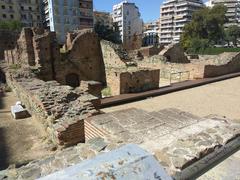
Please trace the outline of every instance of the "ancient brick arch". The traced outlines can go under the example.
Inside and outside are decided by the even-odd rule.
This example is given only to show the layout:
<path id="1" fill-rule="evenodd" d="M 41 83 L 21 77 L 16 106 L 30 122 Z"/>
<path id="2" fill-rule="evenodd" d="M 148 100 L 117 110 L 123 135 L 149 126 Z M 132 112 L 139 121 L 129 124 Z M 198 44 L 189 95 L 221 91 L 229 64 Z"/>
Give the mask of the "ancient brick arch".
<path id="1" fill-rule="evenodd" d="M 67 85 L 71 86 L 72 87 L 79 87 L 80 85 L 80 79 L 78 74 L 74 73 L 69 73 L 71 74 L 67 74 L 65 78 L 66 84 Z"/>
<path id="2" fill-rule="evenodd" d="M 96 81 L 101 82 L 104 86 L 106 83 L 105 66 L 103 61 L 102 52 L 99 39 L 95 33 L 90 30 L 83 30 L 75 33 L 74 37 L 76 38 L 68 39 L 66 47 L 67 47 L 66 52 L 61 56 L 65 58 L 61 61 L 55 61 L 56 80 L 61 83 L 65 81 L 65 77 L 69 74 L 74 73 L 78 74 L 80 81 Z"/>

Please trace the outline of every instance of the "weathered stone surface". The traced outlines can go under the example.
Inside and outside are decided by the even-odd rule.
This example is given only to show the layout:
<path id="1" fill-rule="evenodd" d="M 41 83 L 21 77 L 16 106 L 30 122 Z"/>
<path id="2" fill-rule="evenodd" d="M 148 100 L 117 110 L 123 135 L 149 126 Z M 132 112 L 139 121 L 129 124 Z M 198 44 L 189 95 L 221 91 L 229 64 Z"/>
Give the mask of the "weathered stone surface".
<path id="1" fill-rule="evenodd" d="M 11 106 L 11 111 L 12 115 L 15 119 L 19 119 L 28 117 L 29 114 L 28 113 L 26 109 L 25 109 L 20 105 L 14 105 L 16 106 Z"/>
<path id="2" fill-rule="evenodd" d="M 171 180 L 172 178 L 168 175 L 166 173 L 156 160 L 152 155 L 146 152 L 135 145 L 127 145 L 109 153 L 103 154 L 98 156 L 93 159 L 77 164 L 76 165 L 63 170 L 39 179 L 43 180 L 62 179 L 64 180 L 67 179 L 86 179 L 84 180 L 91 179 L 158 179 Z"/>
<path id="3" fill-rule="evenodd" d="M 167 61 L 174 63 L 190 63 L 190 61 L 189 61 L 187 56 L 184 54 L 184 50 L 181 48 L 179 44 L 173 44 L 171 45 L 170 45 L 166 47 L 162 50 L 160 51 L 159 55 L 162 55 L 166 57 L 167 59 Z"/>
<path id="4" fill-rule="evenodd" d="M 50 140 L 51 140 L 56 144 L 66 146 L 73 145 L 85 141 L 84 124 L 84 119 L 85 119 L 94 114 L 99 112 L 95 109 L 91 100 L 95 100 L 96 98 L 88 93 L 87 91 L 79 88 L 75 89 L 69 86 L 62 86 L 55 81 L 51 81 L 45 82 L 35 78 L 26 78 L 20 75 L 21 76 L 12 75 L 8 74 L 8 84 L 13 90 L 24 104 L 25 104 L 31 115 L 35 117 L 41 121 L 47 132 Z"/>
<path id="5" fill-rule="evenodd" d="M 106 81 L 105 68 L 102 56 L 100 42 L 97 36 L 93 31 L 89 30 L 88 31 L 84 30 L 80 31 L 74 35 L 67 51 L 60 53 L 60 46 L 58 45 L 55 33 L 39 28 L 23 28 L 23 29 L 17 42 L 11 50 L 5 50 L 5 62 L 11 66 L 22 69 L 27 68 L 38 78 L 45 81 L 55 80 L 64 85 L 68 85 L 74 87 L 79 87 L 83 81 L 89 81 L 89 91 L 100 97 L 102 88 L 106 85 Z M 92 81 L 97 81 L 100 85 L 95 84 L 93 85 Z"/>
<path id="6" fill-rule="evenodd" d="M 133 109 L 126 110 L 107 114 L 108 118 L 112 116 L 114 123 L 114 127 L 107 124 L 99 124 L 98 121 L 97 116 L 89 119 L 90 122 L 98 128 L 104 130 L 106 135 L 104 137 L 107 141 L 111 141 L 125 143 L 133 143 L 138 144 L 145 149 L 155 154 L 158 159 L 171 175 L 177 179 L 187 179 L 193 177 L 221 157 L 240 147 L 240 125 L 227 120 L 223 120 L 215 118 L 211 119 L 204 119 L 176 109 L 167 109 L 156 112 L 148 113 L 141 110 Z M 122 121 L 124 122 L 124 126 L 122 125 Z"/>

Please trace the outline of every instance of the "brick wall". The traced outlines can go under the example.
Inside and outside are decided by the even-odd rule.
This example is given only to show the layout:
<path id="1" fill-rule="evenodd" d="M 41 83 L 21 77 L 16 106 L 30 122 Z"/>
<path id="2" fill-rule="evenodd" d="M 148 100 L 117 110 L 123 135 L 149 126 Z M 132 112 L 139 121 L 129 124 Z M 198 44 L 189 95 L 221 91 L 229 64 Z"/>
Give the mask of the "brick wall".
<path id="1" fill-rule="evenodd" d="M 111 88 L 111 92 L 113 96 L 121 94 L 132 93 L 134 93 L 146 91 L 159 88 L 159 81 L 160 73 L 159 69 L 153 70 L 151 70 L 147 69 L 149 70 L 144 70 L 124 71 L 114 71 L 116 72 L 111 71 L 107 73 L 107 82 L 109 87 Z"/>
<path id="2" fill-rule="evenodd" d="M 49 139 L 55 144 L 63 146 L 67 146 L 74 145 L 78 143 L 85 142 L 84 120 L 94 114 L 98 113 L 91 102 L 91 100 L 95 100 L 96 98 L 86 92 L 79 89 L 78 90 L 74 90 L 68 86 L 62 86 L 55 81 L 47 82 L 38 79 L 32 78 L 25 78 L 15 72 L 15 74 L 7 73 L 7 81 L 8 85 L 12 88 L 14 92 L 24 104 L 27 108 L 32 116 L 39 120 L 39 121 L 45 128 Z"/>

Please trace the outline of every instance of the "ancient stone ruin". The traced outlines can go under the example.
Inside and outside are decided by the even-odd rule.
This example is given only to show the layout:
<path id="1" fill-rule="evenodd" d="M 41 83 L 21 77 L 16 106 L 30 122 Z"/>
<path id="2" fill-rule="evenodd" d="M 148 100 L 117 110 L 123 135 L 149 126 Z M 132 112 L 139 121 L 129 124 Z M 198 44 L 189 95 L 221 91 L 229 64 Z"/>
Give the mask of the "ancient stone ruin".
<path id="1" fill-rule="evenodd" d="M 102 54 L 99 41 L 96 35 L 91 31 L 81 31 L 75 38 L 72 42 L 71 46 L 64 52 L 60 54 L 60 48 L 57 42 L 55 33 L 47 31 L 42 29 L 36 28 L 24 28 L 17 42 L 15 49 L 5 51 L 5 61 L 10 65 L 14 64 L 20 66 L 29 67 L 36 72 L 37 78 L 41 79 L 45 81 L 55 80 L 64 85 L 69 85 L 73 87 L 77 87 L 80 86 L 80 81 L 96 81 L 101 82 L 104 87 L 106 82 L 105 78 L 105 74 L 104 63 L 102 58 Z"/>
<path id="2" fill-rule="evenodd" d="M 98 155 L 120 149 L 120 155 L 123 145 L 134 144 L 143 151 L 147 151 L 156 162 L 160 163 L 166 172 L 174 179 L 193 179 L 219 161 L 240 148 L 240 124 L 225 118 L 213 117 L 201 117 L 176 109 L 165 109 L 158 111 L 149 112 L 139 109 L 128 109 L 111 113 L 101 114 L 99 108 L 102 89 L 107 86 L 111 87 L 112 95 L 141 92 L 159 88 L 159 83 L 162 71 L 166 69 L 170 71 L 177 69 L 190 71 L 192 79 L 216 76 L 239 71 L 239 53 L 226 53 L 216 56 L 201 56 L 197 59 L 189 60 L 179 48 L 174 46 L 161 50 L 162 55 L 149 56 L 150 52 L 141 60 L 133 57 L 120 46 L 106 41 L 100 41 L 97 35 L 89 29 L 67 34 L 67 43 L 61 49 L 56 40 L 56 34 L 42 29 L 32 28 L 24 28 L 14 48 L 5 51 L 5 66 L 0 75 L 6 79 L 7 83 L 26 107 L 30 114 L 39 121 L 46 133 L 46 138 L 58 149 L 51 156 L 0 172 L 0 178 L 11 179 L 35 179 L 51 175 L 46 178 L 56 177 L 58 173 L 50 176 L 58 171 L 69 174 L 69 166 L 81 167 L 81 163 L 95 164 Z M 124 166 L 130 169 L 134 167 L 132 162 L 117 159 L 113 162 L 103 158 L 107 163 L 105 171 L 97 174 L 101 177 L 116 177 L 113 171 Z M 134 162 L 144 162 L 148 156 L 138 157 Z M 150 175 L 160 179 L 157 174 Z M 128 152 L 127 156 L 135 157 Z M 91 174 L 86 170 L 85 175 Z M 159 50 L 153 50 L 154 54 Z M 118 167 L 112 166 L 117 163 Z"/>

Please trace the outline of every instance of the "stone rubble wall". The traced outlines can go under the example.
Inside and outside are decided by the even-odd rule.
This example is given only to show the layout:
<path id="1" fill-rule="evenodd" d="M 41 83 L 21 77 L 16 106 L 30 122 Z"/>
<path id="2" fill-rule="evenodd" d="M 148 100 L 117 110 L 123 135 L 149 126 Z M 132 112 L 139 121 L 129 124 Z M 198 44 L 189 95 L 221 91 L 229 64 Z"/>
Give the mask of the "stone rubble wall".
<path id="1" fill-rule="evenodd" d="M 79 31 L 75 38 L 71 42 L 68 46 L 67 52 L 61 54 L 61 60 L 57 61 L 54 61 L 55 76 L 56 80 L 62 84 L 66 84 L 66 75 L 73 74 L 77 75 L 80 81 L 96 81 L 101 82 L 104 87 L 106 84 L 106 80 L 105 67 L 101 47 L 99 39 L 97 35 L 93 31 L 89 30 L 82 30 L 84 31 Z"/>
<path id="2" fill-rule="evenodd" d="M 166 47 L 160 51 L 159 55 L 161 55 L 165 57 L 166 57 L 167 61 L 173 63 L 190 63 L 190 61 L 189 61 L 187 56 L 185 55 L 184 51 L 180 46 L 179 44 L 172 44 L 174 45 L 170 45 Z"/>
<path id="3" fill-rule="evenodd" d="M 215 77 L 227 74 L 236 72 L 240 72 L 240 53 L 222 53 L 224 54 L 210 56 L 206 55 L 207 56 L 201 56 L 199 57 L 201 58 L 192 60 L 191 63 L 169 63 L 163 56 L 159 55 L 146 58 L 142 61 L 138 62 L 138 66 L 144 68 L 148 68 L 159 69 L 161 70 L 160 77 L 161 78 L 168 78 L 170 77 L 170 73 L 185 72 L 190 72 L 189 80 L 190 78 L 190 80 L 206 78 L 211 77 Z"/>
<path id="4" fill-rule="evenodd" d="M 29 111 L 31 115 L 38 119 L 44 126 L 48 134 L 49 138 L 54 144 L 64 146 L 68 146 L 76 144 L 81 142 L 85 142 L 84 123 L 84 119 L 98 112 L 94 107 L 91 101 L 97 99 L 86 91 L 78 89 L 74 89 L 68 86 L 63 86 L 55 81 L 44 82 L 44 81 L 34 78 L 25 77 L 20 75 L 7 74 L 7 83 L 13 90 Z"/>
<path id="5" fill-rule="evenodd" d="M 159 88 L 159 84 L 160 70 L 153 70 L 148 69 L 144 70 L 140 70 L 132 72 L 124 72 L 120 73 L 120 94 L 133 93 L 142 92 Z"/>
<path id="6" fill-rule="evenodd" d="M 100 42 L 97 36 L 93 31 L 89 30 L 83 30 L 76 33 L 70 37 L 71 39 L 68 45 L 68 48 L 66 52 L 60 53 L 60 49 L 56 38 L 56 34 L 52 32 L 38 28 L 23 28 L 19 38 L 16 45 L 14 49 L 8 50 L 5 51 L 5 60 L 10 66 L 14 64 L 23 67 L 30 67 L 35 70 L 38 78 L 42 80 L 47 81 L 56 80 L 63 85 L 69 85 L 66 79 L 68 75 L 75 75 L 78 82 L 75 84 L 80 84 L 80 81 L 97 81 L 102 83 L 102 86 L 105 86 L 106 82 L 105 68 L 102 56 Z"/>
<path id="7" fill-rule="evenodd" d="M 231 73 L 240 72 L 240 53 L 239 53 L 232 57 L 231 58 L 231 59 L 224 64 L 221 63 L 216 65 L 206 65 L 204 71 L 204 77 L 214 77 Z M 224 54 L 226 54 L 225 52 Z"/>
<path id="8" fill-rule="evenodd" d="M 111 90 L 111 96 L 121 95 L 120 94 L 120 74 L 116 72 L 110 71 L 105 72 L 107 73 L 107 84 L 108 86 Z"/>
<path id="9" fill-rule="evenodd" d="M 60 53 L 58 45 L 56 39 L 56 34 L 52 32 L 49 32 L 39 28 L 23 28 L 23 29 L 18 40 L 17 39 L 17 43 L 14 48 L 14 49 L 9 50 L 5 50 L 5 60 L 9 65 L 16 64 L 20 66 L 30 67 L 28 66 L 30 66 L 38 68 L 38 77 L 45 81 L 54 79 L 54 74 L 55 72 L 53 71 L 52 62 L 60 59 Z"/>
<path id="10" fill-rule="evenodd" d="M 123 68 L 128 66 L 127 63 L 128 62 L 132 61 L 130 57 L 129 57 L 127 52 L 120 46 L 122 45 L 118 45 L 105 40 L 101 40 L 101 46 L 103 54 L 103 57 L 106 69 L 119 68 Z"/>
<path id="11" fill-rule="evenodd" d="M 150 57 L 156 55 L 158 55 L 159 54 L 162 49 L 163 51 L 164 46 L 157 47 L 155 46 L 147 46 L 149 47 L 144 47 L 138 50 L 140 54 L 144 57 Z"/>

